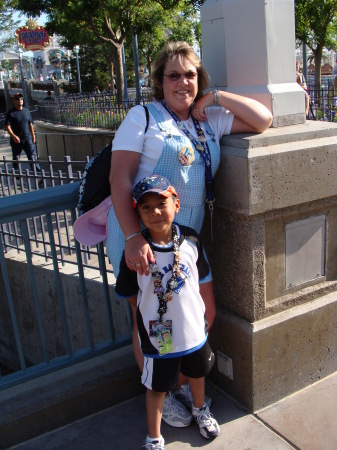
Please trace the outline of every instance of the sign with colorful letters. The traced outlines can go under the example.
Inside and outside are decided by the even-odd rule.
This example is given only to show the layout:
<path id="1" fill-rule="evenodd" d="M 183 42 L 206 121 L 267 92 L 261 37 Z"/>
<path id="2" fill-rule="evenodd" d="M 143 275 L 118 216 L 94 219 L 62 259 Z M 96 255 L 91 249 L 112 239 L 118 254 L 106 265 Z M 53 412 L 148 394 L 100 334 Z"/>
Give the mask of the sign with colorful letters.
<path id="1" fill-rule="evenodd" d="M 47 32 L 43 26 L 37 25 L 36 21 L 32 19 L 28 19 L 26 25 L 21 27 L 16 30 L 15 35 L 18 41 L 18 45 L 27 51 L 33 51 L 42 50 L 50 44 L 50 38 Z"/>

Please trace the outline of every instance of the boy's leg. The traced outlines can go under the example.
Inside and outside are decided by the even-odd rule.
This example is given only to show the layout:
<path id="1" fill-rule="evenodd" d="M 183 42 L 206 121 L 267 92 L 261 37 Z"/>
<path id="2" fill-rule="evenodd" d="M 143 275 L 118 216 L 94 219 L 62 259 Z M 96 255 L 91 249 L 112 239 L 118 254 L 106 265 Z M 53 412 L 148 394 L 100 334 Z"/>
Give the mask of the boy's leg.
<path id="1" fill-rule="evenodd" d="M 194 405 L 192 409 L 192 413 L 195 420 L 199 427 L 200 434 L 207 439 L 213 439 L 220 434 L 220 429 L 218 424 L 210 412 L 209 408 L 204 401 L 205 393 L 205 381 L 204 377 L 200 378 L 189 378 L 189 382 L 191 387 L 194 400 Z"/>
<path id="2" fill-rule="evenodd" d="M 205 377 L 210 371 L 214 363 L 214 355 L 207 340 L 203 346 L 203 347 L 190 354 L 183 357 L 181 368 L 182 372 L 187 374 L 189 383 L 190 384 L 194 401 L 193 402 L 192 412 L 194 419 L 198 425 L 201 435 L 207 439 L 212 439 L 216 437 L 220 434 L 220 429 L 218 424 L 211 414 L 208 406 L 205 402 Z"/>
<path id="3" fill-rule="evenodd" d="M 165 396 L 162 414 L 162 420 L 171 426 L 176 427 L 186 427 L 190 425 L 193 419 L 191 412 L 186 409 L 182 404 L 177 401 L 170 390 L 176 385 L 179 375 L 181 358 L 169 358 L 165 359 L 144 357 L 144 365 L 142 373 L 142 383 L 148 388 L 157 392 L 168 392 Z"/>
<path id="4" fill-rule="evenodd" d="M 163 408 L 165 392 L 158 392 L 147 389 L 146 396 L 147 423 L 148 425 L 148 436 L 153 439 L 161 437 L 161 423 Z"/>
<path id="5" fill-rule="evenodd" d="M 176 427 L 188 427 L 193 419 L 191 414 L 184 405 L 177 400 L 172 393 L 169 393 L 165 399 L 165 405 L 164 403 L 165 413 L 162 419 L 171 426 Z M 133 323 L 132 340 L 134 355 L 138 366 L 141 372 L 143 371 L 144 362 L 144 358 L 138 337 L 138 332 L 136 315 L 137 313 L 137 296 L 128 298 L 132 314 Z M 187 377 L 181 374 L 180 373 L 178 385 L 179 386 L 187 381 Z"/>

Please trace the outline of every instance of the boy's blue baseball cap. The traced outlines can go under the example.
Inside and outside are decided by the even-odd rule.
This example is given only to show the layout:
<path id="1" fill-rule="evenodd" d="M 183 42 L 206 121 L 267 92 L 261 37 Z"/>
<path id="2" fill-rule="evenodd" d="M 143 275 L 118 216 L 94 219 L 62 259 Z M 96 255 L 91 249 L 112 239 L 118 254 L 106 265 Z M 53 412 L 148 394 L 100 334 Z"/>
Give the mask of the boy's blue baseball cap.
<path id="1" fill-rule="evenodd" d="M 133 205 L 135 209 L 137 204 L 143 195 L 147 193 L 152 192 L 156 193 L 165 197 L 170 197 L 168 196 L 174 195 L 178 197 L 175 189 L 170 183 L 167 178 L 160 175 L 153 174 L 152 176 L 145 177 L 136 184 L 133 191 Z"/>

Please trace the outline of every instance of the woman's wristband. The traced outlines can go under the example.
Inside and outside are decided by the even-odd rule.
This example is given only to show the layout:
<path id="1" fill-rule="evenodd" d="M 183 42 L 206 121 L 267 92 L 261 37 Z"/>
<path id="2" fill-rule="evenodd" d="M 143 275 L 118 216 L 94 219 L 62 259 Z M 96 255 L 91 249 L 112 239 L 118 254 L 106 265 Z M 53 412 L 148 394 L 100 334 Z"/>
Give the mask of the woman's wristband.
<path id="1" fill-rule="evenodd" d="M 214 96 L 214 103 L 215 105 L 219 105 L 219 101 L 220 97 L 219 92 L 218 90 L 214 90 L 213 92 Z"/>
<path id="2" fill-rule="evenodd" d="M 142 232 L 140 231 L 133 233 L 125 237 L 124 240 L 125 243 L 135 237 L 142 234 Z"/>

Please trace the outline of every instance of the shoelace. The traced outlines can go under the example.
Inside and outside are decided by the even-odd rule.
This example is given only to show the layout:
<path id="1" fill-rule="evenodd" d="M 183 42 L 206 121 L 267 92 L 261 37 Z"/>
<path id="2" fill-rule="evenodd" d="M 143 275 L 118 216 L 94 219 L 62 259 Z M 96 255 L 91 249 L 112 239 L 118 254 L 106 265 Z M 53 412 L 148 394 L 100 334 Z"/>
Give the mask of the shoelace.
<path id="1" fill-rule="evenodd" d="M 206 424 L 206 422 L 209 422 L 208 425 L 211 425 L 211 421 L 212 415 L 208 409 L 206 408 L 203 410 L 198 410 L 201 412 L 196 417 L 197 422 L 202 421 Z"/>
<path id="2" fill-rule="evenodd" d="M 153 450 L 157 449 L 161 449 L 163 448 L 159 441 L 154 441 L 149 443 L 148 443 L 143 446 L 143 448 L 148 449 L 153 449 Z"/>
<path id="3" fill-rule="evenodd" d="M 169 400 L 170 402 L 170 407 L 172 410 L 177 412 L 183 408 L 179 402 L 175 399 L 171 393 L 170 394 Z"/>

